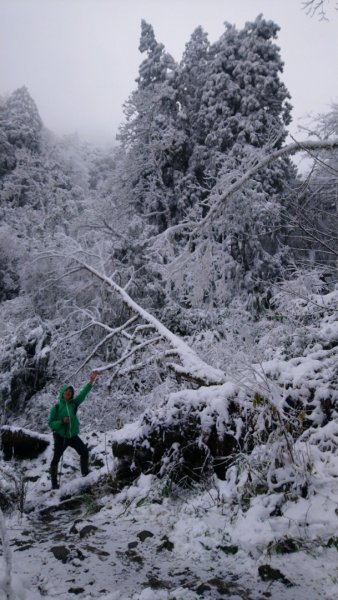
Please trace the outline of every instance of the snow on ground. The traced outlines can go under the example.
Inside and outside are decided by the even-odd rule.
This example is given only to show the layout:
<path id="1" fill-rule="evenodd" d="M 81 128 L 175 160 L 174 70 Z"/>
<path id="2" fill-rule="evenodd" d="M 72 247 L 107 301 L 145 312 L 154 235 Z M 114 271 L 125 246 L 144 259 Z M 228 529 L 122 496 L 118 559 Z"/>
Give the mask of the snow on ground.
<path id="1" fill-rule="evenodd" d="M 234 504 L 230 478 L 227 482 L 216 481 L 210 488 L 190 490 L 168 489 L 166 482 L 144 474 L 131 486 L 114 495 L 109 490 L 109 474 L 113 477 L 115 464 L 110 451 L 110 440 L 112 436 L 109 432 L 100 436 L 94 434 L 86 436 L 96 466 L 87 478 L 80 478 L 77 455 L 70 448 L 65 452 L 61 489 L 53 492 L 49 491 L 48 467 L 51 456 L 51 446 L 36 460 L 18 462 L 18 468 L 26 468 L 25 476 L 30 478 L 23 515 L 18 511 L 6 520 L 11 544 L 16 600 L 37 600 L 41 598 L 65 600 L 71 598 L 113 600 L 186 600 L 228 598 L 232 600 L 256 600 L 264 598 L 283 600 L 333 600 L 338 597 L 338 575 L 337 546 L 330 539 L 335 540 L 338 522 L 338 479 L 318 479 L 316 494 L 285 504 L 282 516 L 271 516 L 271 510 L 278 502 L 278 497 L 256 496 L 245 510 Z M 289 553 L 277 553 L 277 542 L 291 543 L 299 540 L 299 548 Z M 265 565 L 270 566 L 281 579 L 264 581 Z"/>

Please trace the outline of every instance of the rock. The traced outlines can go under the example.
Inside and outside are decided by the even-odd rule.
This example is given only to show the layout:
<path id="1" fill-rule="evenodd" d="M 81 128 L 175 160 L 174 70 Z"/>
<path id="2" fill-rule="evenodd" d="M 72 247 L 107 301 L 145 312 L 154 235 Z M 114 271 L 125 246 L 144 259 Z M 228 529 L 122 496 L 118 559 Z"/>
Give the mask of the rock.
<path id="1" fill-rule="evenodd" d="M 148 581 L 146 585 L 147 585 L 153 589 L 164 589 L 169 590 L 173 588 L 175 584 L 167 580 L 163 580 L 159 579 L 156 575 L 148 574 Z"/>
<path id="2" fill-rule="evenodd" d="M 85 545 L 84 548 L 87 551 L 97 555 L 98 556 L 104 558 L 102 557 L 106 557 L 110 556 L 110 553 L 107 551 L 103 550 L 91 545 Z"/>
<path id="3" fill-rule="evenodd" d="M 99 529 L 98 528 L 98 527 L 89 524 L 89 525 L 84 526 L 79 532 L 80 537 L 81 539 L 90 535 Z"/>
<path id="4" fill-rule="evenodd" d="M 152 537 L 154 537 L 154 534 L 151 532 L 147 530 L 143 530 L 137 534 L 137 536 L 141 542 L 144 542 L 147 538 Z"/>
<path id="5" fill-rule="evenodd" d="M 207 592 L 211 591 L 212 588 L 206 583 L 203 582 L 197 586 L 196 591 L 197 594 L 202 596 Z"/>
<path id="6" fill-rule="evenodd" d="M 59 546 L 53 546 L 50 550 L 53 554 L 56 559 L 60 560 L 64 563 L 66 563 L 70 555 L 70 549 L 65 546 L 61 545 Z"/>

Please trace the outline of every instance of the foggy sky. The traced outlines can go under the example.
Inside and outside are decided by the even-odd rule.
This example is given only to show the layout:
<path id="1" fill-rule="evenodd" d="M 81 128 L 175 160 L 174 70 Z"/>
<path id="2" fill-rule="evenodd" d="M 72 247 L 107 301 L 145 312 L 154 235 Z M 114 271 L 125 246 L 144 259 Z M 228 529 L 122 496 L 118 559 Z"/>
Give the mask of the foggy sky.
<path id="1" fill-rule="evenodd" d="M 329 21 L 319 21 L 318 17 L 309 17 L 302 9 L 302 0 L 0 0 L 0 95 L 5 95 L 25 84 L 36 103 L 45 125 L 57 134 L 70 134 L 75 132 L 92 141 L 114 143 L 117 128 L 123 118 L 122 105 L 134 88 L 139 65 L 144 58 L 138 50 L 141 18 L 150 22 L 154 28 L 156 38 L 176 60 L 180 59 L 193 30 L 200 24 L 208 32 L 211 43 L 221 36 L 225 20 L 241 28 L 246 21 L 252 21 L 261 13 L 281 26 L 277 42 L 285 65 L 283 79 L 292 97 L 293 111 L 292 133 L 296 134 L 300 118 L 310 113 L 315 114 L 329 110 L 330 104 L 338 101 L 338 13 L 331 2 L 328 6 Z"/>

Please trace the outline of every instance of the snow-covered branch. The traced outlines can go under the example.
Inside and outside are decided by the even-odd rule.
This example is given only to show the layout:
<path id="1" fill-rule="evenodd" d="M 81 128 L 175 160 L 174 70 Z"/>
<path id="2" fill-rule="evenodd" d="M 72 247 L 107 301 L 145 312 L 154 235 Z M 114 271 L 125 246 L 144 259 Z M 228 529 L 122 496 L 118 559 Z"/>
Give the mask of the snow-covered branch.
<path id="1" fill-rule="evenodd" d="M 262 169 L 272 162 L 285 157 L 291 156 L 301 151 L 312 152 L 312 151 L 331 150 L 338 148 L 338 139 L 333 140 L 294 142 L 266 156 L 259 162 L 249 169 L 222 194 L 211 194 L 210 199 L 211 208 L 205 217 L 196 224 L 190 234 L 192 238 L 205 228 L 205 226 L 210 224 L 218 213 L 224 204 L 233 196 L 253 177 Z"/>
<path id="2" fill-rule="evenodd" d="M 80 259 L 74 256 L 73 260 L 83 268 L 105 283 L 119 294 L 124 302 L 132 311 L 140 316 L 147 323 L 153 326 L 163 339 L 167 340 L 178 356 L 182 364 L 180 365 L 173 363 L 169 366 L 183 377 L 185 376 L 196 381 L 201 382 L 205 385 L 218 385 L 224 383 L 225 379 L 225 374 L 220 370 L 209 365 L 202 360 L 184 341 L 174 334 L 150 313 L 143 308 L 132 299 L 127 292 L 112 279 L 103 274 L 90 265 L 84 262 Z"/>
<path id="3" fill-rule="evenodd" d="M 338 148 L 338 139 L 331 140 L 321 140 L 295 141 L 284 147 L 268 154 L 261 160 L 257 162 L 242 175 L 222 193 L 220 193 L 220 186 L 211 194 L 208 200 L 208 204 L 210 208 L 204 218 L 197 223 L 191 220 L 182 222 L 174 226 L 170 226 L 160 233 L 147 239 L 143 244 L 148 246 L 154 244 L 158 241 L 169 240 L 178 233 L 187 234 L 190 239 L 195 238 L 204 227 L 210 224 L 219 212 L 224 204 L 233 196 L 253 177 L 262 169 L 271 163 L 281 158 L 294 155 L 299 152 L 305 152 L 310 153 L 322 150 L 333 150 Z M 311 153 L 312 158 L 317 161 L 320 160 Z M 182 255 L 180 255 L 179 259 L 180 269 Z"/>
<path id="4" fill-rule="evenodd" d="M 75 375 L 93 358 L 102 347 L 105 343 L 114 337 L 119 333 L 123 333 L 124 329 L 125 329 L 135 322 L 138 319 L 138 315 L 134 316 L 121 326 L 113 329 L 99 342 L 79 367 L 74 374 Z M 99 324 L 98 322 L 94 324 Z M 105 370 L 104 368 L 100 370 Z"/>

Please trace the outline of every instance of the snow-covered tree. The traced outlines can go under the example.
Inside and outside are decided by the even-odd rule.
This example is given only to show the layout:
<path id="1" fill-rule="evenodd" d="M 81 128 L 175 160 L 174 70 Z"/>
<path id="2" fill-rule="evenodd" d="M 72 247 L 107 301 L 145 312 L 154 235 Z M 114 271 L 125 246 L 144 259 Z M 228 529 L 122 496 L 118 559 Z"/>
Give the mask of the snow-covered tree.
<path id="1" fill-rule="evenodd" d="M 307 158 L 312 160 L 312 166 L 307 175 L 294 191 L 292 205 L 288 214 L 290 224 L 288 242 L 293 249 L 297 262 L 306 268 L 318 268 L 323 274 L 324 278 L 337 281 L 338 238 L 337 234 L 338 216 L 338 161 L 337 152 L 324 150 L 318 152 L 311 152 L 307 154 Z M 311 126 L 307 132 L 321 140 L 328 140 L 336 138 L 338 134 L 338 106 L 334 103 L 329 113 L 320 116 Z"/>
<path id="2" fill-rule="evenodd" d="M 147 55 L 139 67 L 138 87 L 132 94 L 126 105 L 126 124 L 121 128 L 119 139 L 127 150 L 126 167 L 130 179 L 127 185 L 126 192 L 139 214 L 144 216 L 145 222 L 150 223 L 155 232 L 162 231 L 178 220 L 177 211 L 177 200 L 174 193 L 176 182 L 185 166 L 185 153 L 186 137 L 182 123 L 176 85 L 176 73 L 177 67 L 172 57 L 164 51 L 164 46 L 156 41 L 152 27 L 143 20 L 139 50 Z"/>
<path id="3" fill-rule="evenodd" d="M 27 88 L 23 86 L 12 93 L 4 104 L 0 114 L 0 125 L 5 132 L 10 143 L 18 147 L 25 147 L 33 151 L 38 151 L 40 147 L 40 138 L 43 124 L 36 105 L 29 93 Z"/>
<path id="4" fill-rule="evenodd" d="M 188 215 L 192 220 L 206 215 L 218 195 L 265 155 L 281 147 L 287 133 L 286 127 L 290 120 L 289 94 L 280 78 L 283 66 L 278 48 L 273 42 L 279 29 L 277 25 L 259 16 L 253 23 L 247 23 L 242 31 L 228 24 L 222 37 L 207 49 L 205 40 L 199 30 L 199 49 L 204 39 L 202 58 L 206 66 L 198 80 L 202 92 L 194 97 L 200 99 L 193 105 L 199 112 L 190 115 L 190 121 L 196 123 L 197 134 L 192 133 L 193 144 L 186 180 L 190 179 L 188 188 L 191 194 L 199 188 L 201 200 Z M 204 235 L 201 243 L 195 242 L 190 260 L 184 259 L 185 268 L 179 270 L 174 265 L 174 285 L 178 292 L 177 299 L 192 296 L 197 307 L 204 300 L 214 306 L 221 305 L 242 289 L 254 305 L 266 302 L 270 294 L 269 287 L 264 282 L 273 277 L 281 277 L 286 252 L 282 245 L 283 221 L 281 211 L 287 190 L 296 175 L 287 158 L 282 158 L 255 175 L 249 187 L 241 189 L 241 194 L 233 198 L 213 221 L 212 226 Z M 194 281 L 199 281 L 199 288 L 195 289 Z"/>

